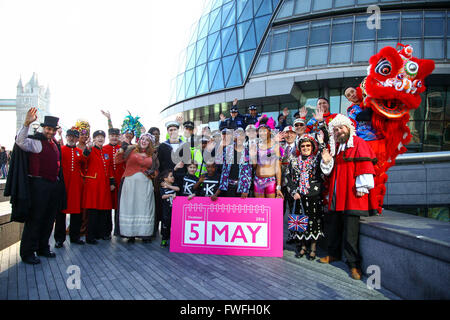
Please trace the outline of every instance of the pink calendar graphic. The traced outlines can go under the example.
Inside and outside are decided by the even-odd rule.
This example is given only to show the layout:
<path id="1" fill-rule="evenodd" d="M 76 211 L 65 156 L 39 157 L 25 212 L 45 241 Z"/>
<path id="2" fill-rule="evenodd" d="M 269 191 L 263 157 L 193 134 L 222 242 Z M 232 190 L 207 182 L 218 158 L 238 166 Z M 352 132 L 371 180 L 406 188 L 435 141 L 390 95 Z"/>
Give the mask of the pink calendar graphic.
<path id="1" fill-rule="evenodd" d="M 216 202 L 207 197 L 194 197 L 191 201 L 186 197 L 177 196 L 173 201 L 170 246 L 170 252 L 251 256 L 263 256 L 282 257 L 283 253 L 283 205 L 281 199 L 251 198 L 244 199 L 238 198 L 219 198 Z"/>

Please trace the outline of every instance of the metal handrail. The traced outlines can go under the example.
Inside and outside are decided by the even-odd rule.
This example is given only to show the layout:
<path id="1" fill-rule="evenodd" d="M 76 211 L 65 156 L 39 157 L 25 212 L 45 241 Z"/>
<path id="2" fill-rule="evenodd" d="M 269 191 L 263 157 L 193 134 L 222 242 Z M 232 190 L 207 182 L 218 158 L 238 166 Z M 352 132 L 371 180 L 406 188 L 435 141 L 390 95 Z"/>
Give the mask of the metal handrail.
<path id="1" fill-rule="evenodd" d="M 396 159 L 396 164 L 407 163 L 412 163 L 431 162 L 450 161 L 450 151 L 442 151 L 438 152 L 434 152 L 412 153 L 407 153 L 399 155 Z"/>

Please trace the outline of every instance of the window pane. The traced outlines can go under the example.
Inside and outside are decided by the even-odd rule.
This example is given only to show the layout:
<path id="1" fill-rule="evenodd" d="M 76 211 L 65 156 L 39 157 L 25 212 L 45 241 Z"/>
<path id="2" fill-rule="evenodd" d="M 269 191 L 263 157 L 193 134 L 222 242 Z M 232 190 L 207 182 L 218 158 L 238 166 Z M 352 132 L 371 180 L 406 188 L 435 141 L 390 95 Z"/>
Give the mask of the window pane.
<path id="1" fill-rule="evenodd" d="M 292 15 L 293 11 L 294 4 L 294 0 L 287 0 L 283 3 L 277 18 L 277 19 L 282 18 L 284 18 Z"/>
<path id="2" fill-rule="evenodd" d="M 367 62 L 374 53 L 374 42 L 360 42 L 354 44 L 353 61 L 356 62 Z"/>
<path id="3" fill-rule="evenodd" d="M 425 13 L 425 36 L 443 36 L 445 33 L 445 24 L 444 26 L 445 19 L 444 15 L 441 13 L 436 13 L 438 12 L 434 13 Z"/>
<path id="4" fill-rule="evenodd" d="M 351 43 L 347 44 L 332 45 L 331 48 L 331 58 L 330 63 L 341 63 L 350 62 L 351 52 Z"/>
<path id="5" fill-rule="evenodd" d="M 427 39 L 425 40 L 424 41 L 424 57 L 427 59 L 443 59 L 444 55 L 444 44 L 443 40 L 431 40 Z"/>
<path id="6" fill-rule="evenodd" d="M 329 9 L 332 7 L 332 0 L 313 0 L 313 11 L 315 11 Z"/>
<path id="7" fill-rule="evenodd" d="M 422 41 L 420 40 L 409 40 L 407 41 L 403 41 L 403 44 L 407 44 L 411 46 L 413 49 L 413 56 L 417 58 L 422 58 Z"/>
<path id="8" fill-rule="evenodd" d="M 447 59 L 450 59 L 450 39 L 447 39 Z"/>
<path id="9" fill-rule="evenodd" d="M 289 42 L 288 47 L 291 48 L 307 46 L 308 38 L 308 27 L 307 25 L 300 29 L 296 30 L 292 30 L 289 35 Z"/>
<path id="10" fill-rule="evenodd" d="M 312 23 L 311 30 L 310 41 L 310 45 L 329 43 L 330 24 L 329 21 L 325 21 L 327 22 L 322 22 Z"/>
<path id="11" fill-rule="evenodd" d="M 313 47 L 309 49 L 308 65 L 311 66 L 322 65 L 327 64 L 328 54 L 328 46 L 321 46 L 319 47 Z"/>
<path id="12" fill-rule="evenodd" d="M 286 68 L 288 69 L 304 67 L 305 65 L 306 49 L 304 48 L 302 49 L 292 50 L 288 51 L 287 56 L 287 63 Z"/>
<path id="13" fill-rule="evenodd" d="M 339 113 L 340 111 L 340 103 L 341 99 L 340 90 L 338 89 L 331 89 L 329 93 L 330 93 L 329 99 L 330 103 L 330 113 Z"/>
<path id="14" fill-rule="evenodd" d="M 264 47 L 263 48 L 261 52 L 262 53 L 268 53 L 270 49 L 270 44 L 272 37 L 272 33 L 270 33 L 267 37 L 265 41 Z"/>
<path id="15" fill-rule="evenodd" d="M 422 25 L 423 21 L 420 13 L 417 13 L 409 14 L 406 13 L 402 15 L 402 38 L 415 37 L 421 37 L 422 35 Z"/>
<path id="16" fill-rule="evenodd" d="M 284 50 L 283 52 L 274 53 L 270 55 L 270 64 L 269 71 L 276 71 L 284 69 L 285 54 Z"/>
<path id="17" fill-rule="evenodd" d="M 295 15 L 299 14 L 308 13 L 311 11 L 311 0 L 296 0 L 295 6 L 294 9 L 294 13 Z"/>
<path id="18" fill-rule="evenodd" d="M 272 42 L 272 46 L 271 51 L 285 50 L 286 48 L 287 39 L 288 33 L 286 32 L 284 33 L 278 34 L 274 34 Z"/>
<path id="19" fill-rule="evenodd" d="M 389 41 L 378 41 L 378 51 L 385 47 L 389 46 L 391 47 L 396 48 L 397 43 L 399 42 L 395 40 L 391 40 Z"/>
<path id="20" fill-rule="evenodd" d="M 333 21 L 332 36 L 332 42 L 336 42 L 351 41 L 352 39 L 353 18 L 347 18 L 345 19 L 336 19 Z"/>
<path id="21" fill-rule="evenodd" d="M 423 152 L 440 151 L 443 143 L 443 121 L 425 121 L 424 123 Z"/>
<path id="22" fill-rule="evenodd" d="M 267 69 L 268 55 L 261 55 L 259 58 L 258 62 L 255 68 L 254 73 L 255 74 L 263 73 L 267 72 Z"/>
<path id="23" fill-rule="evenodd" d="M 399 14 L 392 14 L 386 15 L 386 14 L 381 16 L 381 29 L 378 30 L 378 39 L 383 39 L 398 38 L 399 32 Z"/>
<path id="24" fill-rule="evenodd" d="M 355 40 L 371 40 L 375 39 L 375 35 L 376 29 L 369 29 L 367 26 L 367 22 L 366 24 L 367 18 L 365 17 L 359 17 L 356 19 L 355 30 L 355 37 L 354 35 Z"/>
<path id="25" fill-rule="evenodd" d="M 335 0 L 335 7 L 339 7 L 350 6 L 354 5 L 355 1 L 356 0 Z"/>

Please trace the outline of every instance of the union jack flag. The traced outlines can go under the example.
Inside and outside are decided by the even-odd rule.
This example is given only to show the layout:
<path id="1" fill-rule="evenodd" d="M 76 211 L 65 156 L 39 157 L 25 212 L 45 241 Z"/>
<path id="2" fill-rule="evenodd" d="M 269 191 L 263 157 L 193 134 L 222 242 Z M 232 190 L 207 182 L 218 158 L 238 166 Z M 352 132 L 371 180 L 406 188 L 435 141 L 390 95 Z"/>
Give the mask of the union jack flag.
<path id="1" fill-rule="evenodd" d="M 307 230 L 308 222 L 308 216 L 304 215 L 296 215 L 290 214 L 288 217 L 288 229 L 292 231 L 294 231 L 303 232 Z"/>

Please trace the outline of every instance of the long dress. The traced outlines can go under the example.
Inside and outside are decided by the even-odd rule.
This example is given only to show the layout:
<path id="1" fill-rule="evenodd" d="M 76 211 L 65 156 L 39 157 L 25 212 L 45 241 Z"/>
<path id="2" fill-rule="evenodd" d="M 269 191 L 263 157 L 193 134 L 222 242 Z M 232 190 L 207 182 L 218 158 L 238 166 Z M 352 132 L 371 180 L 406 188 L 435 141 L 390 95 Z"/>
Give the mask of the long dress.
<path id="1" fill-rule="evenodd" d="M 293 239 L 297 241 L 302 240 L 316 240 L 324 236 L 323 229 L 323 204 L 321 196 L 322 186 L 322 174 L 320 166 L 321 157 L 319 153 L 317 156 L 304 157 L 302 156 L 297 157 L 293 155 L 289 157 L 288 174 L 288 180 L 287 189 L 293 198 L 296 192 L 302 196 L 300 200 L 295 201 L 294 208 L 294 213 L 308 216 L 308 226 L 305 232 L 290 231 L 288 238 Z"/>
<path id="2" fill-rule="evenodd" d="M 119 207 L 119 217 L 118 221 L 119 225 L 120 235 L 124 237 L 148 237 L 152 236 L 154 231 L 155 211 L 155 200 L 153 183 L 151 179 L 146 176 L 143 172 L 152 166 L 152 157 L 132 152 L 126 162 L 126 167 L 124 175 L 124 179 L 121 188 Z"/>

